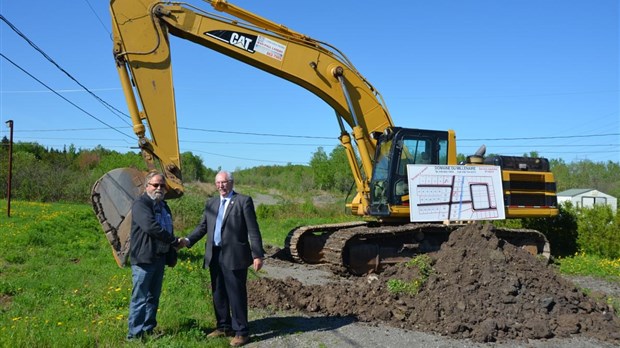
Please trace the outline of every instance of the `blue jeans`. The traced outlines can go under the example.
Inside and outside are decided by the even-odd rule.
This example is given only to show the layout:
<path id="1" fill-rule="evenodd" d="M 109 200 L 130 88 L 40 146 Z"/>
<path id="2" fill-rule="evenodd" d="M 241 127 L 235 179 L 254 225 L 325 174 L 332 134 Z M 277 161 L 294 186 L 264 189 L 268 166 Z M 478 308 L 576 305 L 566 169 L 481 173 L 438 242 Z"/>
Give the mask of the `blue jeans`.
<path id="1" fill-rule="evenodd" d="M 129 330 L 127 339 L 142 337 L 146 333 L 150 333 L 157 326 L 156 316 L 160 298 L 164 274 L 165 262 L 164 258 L 160 258 L 152 264 L 143 264 L 131 265 L 133 286 L 129 310 L 128 324 Z"/>

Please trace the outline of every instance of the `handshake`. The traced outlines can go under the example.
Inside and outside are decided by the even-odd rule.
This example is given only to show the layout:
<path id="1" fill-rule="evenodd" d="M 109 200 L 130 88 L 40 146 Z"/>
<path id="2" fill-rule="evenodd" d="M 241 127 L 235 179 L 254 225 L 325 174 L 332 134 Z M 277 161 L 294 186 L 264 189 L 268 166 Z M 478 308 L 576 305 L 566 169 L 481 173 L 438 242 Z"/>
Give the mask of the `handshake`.
<path id="1" fill-rule="evenodd" d="M 183 248 L 188 247 L 190 243 L 189 239 L 188 239 L 184 237 L 180 237 L 174 242 L 173 243 L 174 247 L 177 251 Z"/>

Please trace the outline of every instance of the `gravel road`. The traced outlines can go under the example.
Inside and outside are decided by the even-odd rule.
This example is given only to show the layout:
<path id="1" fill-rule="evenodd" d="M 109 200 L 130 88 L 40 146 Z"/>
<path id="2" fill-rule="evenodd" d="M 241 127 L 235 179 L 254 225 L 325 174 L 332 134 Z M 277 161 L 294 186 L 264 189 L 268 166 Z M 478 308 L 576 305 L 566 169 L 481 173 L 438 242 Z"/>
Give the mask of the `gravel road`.
<path id="1" fill-rule="evenodd" d="M 252 341 L 247 347 L 288 347 L 292 348 L 329 347 L 358 347 L 362 348 L 389 347 L 400 347 L 441 348 L 445 347 L 484 348 L 492 347 L 503 348 L 513 347 L 532 348 L 553 348 L 560 347 L 583 348 L 611 348 L 616 346 L 609 343 L 596 341 L 582 337 L 566 339 L 532 340 L 525 342 L 515 341 L 500 344 L 494 343 L 485 344 L 472 342 L 467 340 L 456 340 L 441 336 L 380 325 L 376 326 L 358 322 L 350 318 L 312 317 L 298 313 L 272 313 L 265 311 L 252 310 L 250 315 L 252 330 Z"/>
<path id="2" fill-rule="evenodd" d="M 481 347 L 514 348 L 521 347 L 526 348 L 550 348 L 560 347 L 583 348 L 618 348 L 614 344 L 581 337 L 562 339 L 515 341 L 507 343 L 478 343 L 467 340 L 457 340 L 427 333 L 401 329 L 383 325 L 374 325 L 357 322 L 351 318 L 315 317 L 300 313 L 284 312 L 276 313 L 263 310 L 250 310 L 250 316 L 252 331 L 252 341 L 247 347 L 301 348 L 320 347 L 357 347 L 361 348 L 390 347 L 418 347 L 431 348 L 452 347 L 475 348 Z"/>

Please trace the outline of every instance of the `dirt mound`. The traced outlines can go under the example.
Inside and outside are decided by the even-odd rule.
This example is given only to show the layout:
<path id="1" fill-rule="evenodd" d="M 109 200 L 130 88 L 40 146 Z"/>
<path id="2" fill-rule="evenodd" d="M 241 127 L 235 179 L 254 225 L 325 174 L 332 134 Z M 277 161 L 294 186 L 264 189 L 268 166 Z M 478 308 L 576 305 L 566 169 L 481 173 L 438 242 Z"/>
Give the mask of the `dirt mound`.
<path id="1" fill-rule="evenodd" d="M 608 305 L 596 302 L 560 276 L 545 262 L 497 238 L 491 226 L 471 225 L 454 232 L 438 252 L 429 254 L 433 271 L 415 296 L 388 290 L 388 280 L 398 279 L 407 282 L 421 277 L 420 269 L 402 264 L 391 267 L 380 274 L 357 278 L 346 278 L 323 285 L 306 285 L 291 277 L 280 279 L 265 277 L 248 283 L 251 307 L 300 310 L 332 316 L 352 316 L 363 322 L 384 323 L 398 327 L 483 342 L 506 342 L 512 340 L 559 338 L 581 335 L 605 341 L 620 343 L 620 320 Z"/>

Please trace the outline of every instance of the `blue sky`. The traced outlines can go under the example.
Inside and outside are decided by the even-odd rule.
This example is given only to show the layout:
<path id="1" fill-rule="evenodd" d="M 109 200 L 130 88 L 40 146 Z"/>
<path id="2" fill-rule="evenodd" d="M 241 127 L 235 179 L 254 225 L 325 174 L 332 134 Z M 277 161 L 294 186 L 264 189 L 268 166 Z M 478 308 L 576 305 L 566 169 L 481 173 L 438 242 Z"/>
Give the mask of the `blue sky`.
<path id="1" fill-rule="evenodd" d="M 620 9 L 618 0 L 454 0 L 375 2 L 354 0 L 306 3 L 279 0 L 261 1 L 238 0 L 229 2 L 340 49 L 381 93 L 396 125 L 405 127 L 456 131 L 459 153 L 471 154 L 484 143 L 490 153 L 520 155 L 534 151 L 545 157 L 571 162 L 587 159 L 597 162 L 620 161 L 619 19 Z M 329 153 L 338 143 L 339 129 L 332 109 L 317 97 L 298 86 L 194 44 L 173 37 L 172 54 L 181 152 L 190 151 L 202 158 L 208 167 L 232 170 L 262 165 L 306 164 L 320 145 Z M 125 115 L 114 112 L 85 91 L 21 38 L 4 21 L 0 21 L 0 128 L 0 137 L 9 135 L 6 120 L 14 120 L 14 141 L 35 141 L 45 146 L 61 149 L 71 144 L 84 149 L 100 145 L 120 152 L 135 151 L 136 140 Z M 0 2 L 0 13 L 70 75 L 116 109 L 128 114 L 112 56 L 111 27 L 107 1 L 83 0 L 61 2 L 21 0 Z M 199 1 L 188 1 L 210 12 L 212 7 Z M 56 91 L 52 92 L 36 80 Z"/>

